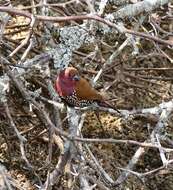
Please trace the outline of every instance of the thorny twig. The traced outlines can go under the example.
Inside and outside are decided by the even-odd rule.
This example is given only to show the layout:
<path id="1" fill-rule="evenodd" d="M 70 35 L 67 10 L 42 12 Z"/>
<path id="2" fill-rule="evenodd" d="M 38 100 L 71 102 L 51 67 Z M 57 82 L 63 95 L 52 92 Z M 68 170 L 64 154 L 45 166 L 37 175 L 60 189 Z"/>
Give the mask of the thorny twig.
<path id="1" fill-rule="evenodd" d="M 172 152 L 171 148 L 162 147 L 160 140 L 160 132 L 159 128 L 164 127 L 172 109 L 172 100 L 168 102 L 164 102 L 157 106 L 149 109 L 120 110 L 121 114 L 112 109 L 96 107 L 88 107 L 80 109 L 76 108 L 67 112 L 73 115 L 68 117 L 69 121 L 69 127 L 68 132 L 64 132 L 60 117 L 59 110 L 63 105 L 57 101 L 56 94 L 50 79 L 50 70 L 45 74 L 45 79 L 51 99 L 51 100 L 26 89 L 22 84 L 20 80 L 21 76 L 34 70 L 32 65 L 36 65 L 41 70 L 42 65 L 51 59 L 50 54 L 43 54 L 29 61 L 24 62 L 22 66 L 16 65 L 12 65 L 15 67 L 20 67 L 26 70 L 19 69 L 20 72 L 11 71 L 9 66 L 12 64 L 7 61 L 1 60 L 4 65 L 8 65 L 4 69 L 22 95 L 25 100 L 33 105 L 37 116 L 47 128 L 46 132 L 50 131 L 49 161 L 51 162 L 52 150 L 52 144 L 53 140 L 56 142 L 60 149 L 60 156 L 55 168 L 47 173 L 47 179 L 43 186 L 40 184 L 42 190 L 53 186 L 55 182 L 60 180 L 60 176 L 64 174 L 65 167 L 68 163 L 70 167 L 69 171 L 72 167 L 76 172 L 68 171 L 77 176 L 81 183 L 81 189 L 93 189 L 97 185 L 100 189 L 104 189 L 108 190 L 107 183 L 99 181 L 101 180 L 87 176 L 84 169 L 80 169 L 83 173 L 78 173 L 80 167 L 90 161 L 86 155 L 84 162 L 83 157 L 83 150 L 76 152 L 76 146 L 79 150 L 79 146 L 88 147 L 87 143 L 122 143 L 124 144 L 140 146 L 125 169 L 118 168 L 123 171 L 116 181 L 110 178 L 109 173 L 106 173 L 104 169 L 94 155 L 90 150 L 88 152 L 97 167 L 92 167 L 93 171 L 98 171 L 98 176 L 101 174 L 109 183 L 109 185 L 114 185 L 121 184 L 127 178 L 129 174 L 134 174 L 140 177 L 146 176 L 152 174 L 161 169 L 163 169 L 172 164 L 172 160 L 168 160 L 165 153 Z M 134 140 L 100 139 L 83 138 L 81 135 L 81 130 L 83 126 L 85 114 L 83 115 L 80 123 L 79 124 L 80 111 L 86 111 L 89 110 L 96 110 L 109 112 L 125 119 L 132 118 L 138 115 L 148 118 L 147 122 L 150 122 L 151 114 L 155 115 L 154 123 L 158 122 L 150 138 L 143 142 L 139 142 Z M 112 65 L 115 59 L 120 55 L 127 45 L 131 44 L 135 50 L 136 47 L 139 54 L 139 49 L 136 44 L 139 40 L 135 39 L 134 36 L 144 37 L 166 45 L 173 45 L 171 40 L 163 40 L 164 38 L 155 37 L 149 34 L 134 31 L 127 29 L 122 25 L 118 25 L 102 17 L 108 1 L 106 0 L 101 0 L 99 6 L 98 15 L 95 14 L 96 10 L 93 3 L 89 0 L 87 2 L 87 3 L 90 14 L 80 15 L 75 16 L 53 17 L 36 15 L 35 12 L 32 14 L 9 7 L 0 7 L 0 10 L 6 12 L 27 17 L 34 21 L 30 23 L 31 29 L 25 40 L 26 43 L 19 45 L 10 55 L 14 54 L 31 40 L 30 44 L 23 54 L 22 59 L 17 63 L 21 63 L 27 56 L 32 46 L 32 31 L 35 21 L 49 21 L 53 22 L 91 20 L 100 22 L 118 30 L 121 33 L 126 33 L 127 38 L 119 47 L 114 53 L 105 61 L 97 75 L 94 82 L 98 80 L 107 65 Z M 152 148 L 160 150 L 160 156 L 163 163 L 163 166 L 142 174 L 132 170 L 142 154 L 146 153 L 147 148 Z M 22 8 L 24 9 L 28 9 L 32 8 L 33 12 L 37 7 L 43 7 L 42 10 L 47 10 L 51 7 L 60 7 L 64 8 L 78 1 L 73 0 L 66 3 L 54 4 L 48 4 L 46 0 L 42 3 Z M 27 164 L 27 159 L 25 156 L 24 146 L 22 136 L 18 131 L 15 125 L 7 103 L 5 103 L 6 110 L 8 118 L 17 135 L 18 139 L 20 140 L 22 156 Z M 43 103 L 38 101 L 46 102 L 53 105 L 54 109 L 54 119 L 50 118 L 45 108 Z M 136 14 L 143 11 L 147 4 L 144 4 L 149 1 L 144 1 L 131 5 L 133 8 L 138 7 L 140 3 L 146 5 L 131 13 Z M 149 68 L 127 68 L 132 71 L 142 70 L 153 70 Z M 154 83 L 153 81 L 145 80 L 145 76 L 138 75 L 137 77 L 146 82 Z M 102 60 L 103 57 L 97 43 L 95 46 L 99 53 Z M 126 6 L 118 11 L 120 14 L 123 10 L 127 10 L 131 6 Z M 132 86 L 135 87 L 144 87 L 136 84 Z M 124 72 L 123 74 L 130 77 L 131 76 Z M 170 61 L 172 59 L 168 57 L 162 52 Z M 95 62 L 100 62 L 96 59 L 95 57 Z M 77 164 L 74 162 L 79 162 L 82 164 Z M 34 13 L 35 15 L 33 20 L 32 18 Z M 152 8 L 156 8 L 154 5 Z M 155 31 L 158 28 L 154 28 Z M 71 7 L 74 12 L 75 10 Z M 165 0 L 164 3 L 168 1 Z"/>
<path id="2" fill-rule="evenodd" d="M 167 40 L 163 40 L 159 38 L 149 35 L 148 34 L 135 31 L 122 27 L 122 25 L 116 25 L 113 23 L 107 20 L 96 15 L 92 15 L 88 14 L 90 15 L 71 16 L 61 17 L 57 17 L 45 16 L 35 15 L 35 17 L 34 18 L 39 21 L 43 21 L 58 22 L 80 20 L 95 20 L 105 24 L 116 29 L 117 30 L 122 33 L 126 33 L 142 37 L 150 40 L 157 41 L 158 43 L 162 43 L 168 46 L 168 45 L 172 46 L 173 44 L 172 42 Z M 7 13 L 14 14 L 24 16 L 28 18 L 32 19 L 32 14 L 28 13 L 27 12 L 12 8 L 4 7 L 0 7 L 0 11 L 5 12 L 9 12 Z"/>

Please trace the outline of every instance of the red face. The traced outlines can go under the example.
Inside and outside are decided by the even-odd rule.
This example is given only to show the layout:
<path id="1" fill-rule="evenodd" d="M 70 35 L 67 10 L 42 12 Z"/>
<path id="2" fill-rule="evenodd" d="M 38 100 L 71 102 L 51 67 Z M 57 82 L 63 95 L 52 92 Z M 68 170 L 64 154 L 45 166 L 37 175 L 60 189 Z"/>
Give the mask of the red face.
<path id="1" fill-rule="evenodd" d="M 59 76 L 57 77 L 56 84 L 56 90 L 60 96 L 68 96 L 72 95 L 75 90 L 75 86 L 76 84 L 80 79 L 78 72 L 75 68 L 71 67 L 69 67 L 64 70 L 60 72 Z"/>

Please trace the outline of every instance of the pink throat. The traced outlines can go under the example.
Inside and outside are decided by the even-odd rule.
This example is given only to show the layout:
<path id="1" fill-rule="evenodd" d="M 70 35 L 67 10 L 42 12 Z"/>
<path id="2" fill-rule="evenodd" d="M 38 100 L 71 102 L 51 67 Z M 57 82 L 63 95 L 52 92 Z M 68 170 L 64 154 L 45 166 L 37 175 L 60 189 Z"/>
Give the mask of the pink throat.
<path id="1" fill-rule="evenodd" d="M 67 78 L 60 76 L 57 78 L 56 84 L 56 88 L 60 96 L 68 96 L 72 95 L 75 89 L 75 82 Z"/>

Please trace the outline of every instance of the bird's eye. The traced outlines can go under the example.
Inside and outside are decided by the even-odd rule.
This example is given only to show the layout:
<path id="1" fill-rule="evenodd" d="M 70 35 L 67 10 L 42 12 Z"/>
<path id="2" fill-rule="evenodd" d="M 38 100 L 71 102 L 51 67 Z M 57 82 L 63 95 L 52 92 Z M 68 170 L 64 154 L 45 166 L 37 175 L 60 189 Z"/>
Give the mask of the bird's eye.
<path id="1" fill-rule="evenodd" d="M 80 76 L 78 75 L 74 75 L 73 78 L 74 81 L 79 81 L 80 80 Z"/>

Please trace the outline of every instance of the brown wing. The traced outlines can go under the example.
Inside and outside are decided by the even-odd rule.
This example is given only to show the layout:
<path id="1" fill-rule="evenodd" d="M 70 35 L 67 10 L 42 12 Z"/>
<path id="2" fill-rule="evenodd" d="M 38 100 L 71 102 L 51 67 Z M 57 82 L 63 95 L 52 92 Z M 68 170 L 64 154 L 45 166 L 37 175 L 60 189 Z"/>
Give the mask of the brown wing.
<path id="1" fill-rule="evenodd" d="M 103 100 L 103 98 L 101 94 L 99 94 L 97 90 L 95 90 L 87 80 L 83 78 L 81 78 L 76 84 L 75 88 L 77 96 L 80 100 Z"/>

